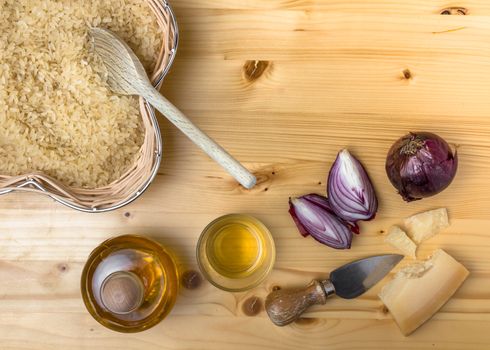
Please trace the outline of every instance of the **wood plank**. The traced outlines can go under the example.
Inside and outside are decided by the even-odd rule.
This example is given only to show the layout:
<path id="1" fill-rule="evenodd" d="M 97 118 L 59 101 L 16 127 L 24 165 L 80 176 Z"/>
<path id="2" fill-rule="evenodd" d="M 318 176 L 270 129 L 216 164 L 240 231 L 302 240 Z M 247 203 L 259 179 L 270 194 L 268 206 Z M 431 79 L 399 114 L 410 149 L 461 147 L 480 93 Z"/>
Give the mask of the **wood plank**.
<path id="1" fill-rule="evenodd" d="M 486 97 L 490 88 L 490 3 L 480 0 L 449 3 L 442 1 L 414 1 L 253 0 L 174 0 L 182 40 L 177 60 L 162 91 L 204 129 L 259 175 L 259 185 L 250 192 L 242 189 L 168 123 L 161 119 L 165 145 L 164 161 L 155 182 L 138 201 L 116 212 L 95 215 L 74 212 L 44 197 L 21 193 L 0 197 L 0 349 L 228 349 L 487 349 L 490 342 L 490 296 L 490 237 L 488 233 L 490 198 L 488 183 L 490 140 L 490 100 Z M 183 290 L 171 316 L 155 328 L 139 334 L 123 335 L 102 328 L 85 310 L 79 292 L 79 276 L 89 252 L 106 238 L 125 233 L 139 233 L 154 237 L 176 253 L 181 270 L 196 269 L 195 245 L 202 228 L 215 217 L 232 212 L 245 212 L 259 217 L 271 230 L 277 246 L 277 264 L 272 276 L 260 287 L 245 293 L 225 293 L 206 283 L 196 290 Z M 438 248 L 446 249 L 471 271 L 471 277 L 434 318 L 410 337 L 403 337 L 376 296 L 386 280 L 356 300 L 333 298 L 324 306 L 312 308 L 302 321 L 285 328 L 273 327 L 263 309 L 255 318 L 244 315 L 242 305 L 251 295 L 263 299 L 273 286 L 300 286 L 353 259 L 394 251 L 383 242 L 383 232 L 412 213 L 447 205 L 452 223 L 451 228 L 420 246 L 419 258 Z M 287 212 L 289 196 L 313 192 L 324 193 L 327 172 L 339 148 L 349 147 L 366 165 L 380 197 L 380 210 L 375 221 L 362 224 L 362 234 L 355 237 L 351 251 L 336 251 L 320 245 L 310 238 L 301 238 Z M 406 205 L 390 185 L 384 171 L 384 157 L 393 140 L 411 130 L 432 130 L 459 146 L 460 168 L 452 186 L 436 197 Z M 439 16 L 440 11 L 450 5 L 468 8 L 468 16 Z M 265 72 L 251 78 L 244 67 L 260 60 Z"/>
<path id="2" fill-rule="evenodd" d="M 244 10 L 252 10 L 259 9 L 274 10 L 281 9 L 294 10 L 327 11 L 335 13 L 341 13 L 386 14 L 395 14 L 416 15 L 424 13 L 427 14 L 439 14 L 441 10 L 452 6 L 466 8 L 469 15 L 488 15 L 490 12 L 490 7 L 487 1 L 481 0 L 466 0 L 455 3 L 450 3 L 440 0 L 436 0 L 428 2 L 421 0 L 413 0 L 409 2 L 403 2 L 391 0 L 377 0 L 368 2 L 360 0 L 355 0 L 347 2 L 332 0 L 270 0 L 266 1 L 256 0 L 209 0 L 205 1 L 195 0 L 175 0 L 170 3 L 176 10 L 187 9 L 220 9 L 231 10 L 235 9 Z"/>
<path id="3" fill-rule="evenodd" d="M 268 289 L 278 281 L 293 280 L 303 283 L 322 274 L 277 269 L 265 287 L 246 293 L 234 294 L 219 292 L 208 284 L 195 291 L 184 291 L 172 315 L 162 323 L 161 328 L 131 336 L 124 347 L 129 349 L 142 344 L 151 349 L 158 348 L 165 344 L 164 349 L 179 349 L 190 348 L 203 342 L 211 342 L 224 331 L 232 334 L 239 331 L 241 336 L 216 346 L 226 348 L 232 344 L 234 348 L 258 348 L 293 349 L 307 336 L 312 345 L 321 344 L 326 336 L 341 349 L 359 346 L 360 340 L 351 339 L 349 333 L 354 332 L 367 341 L 366 349 L 379 346 L 381 332 L 389 332 L 381 339 L 403 347 L 407 340 L 401 336 L 375 296 L 376 288 L 354 302 L 337 298 L 330 300 L 328 306 L 315 308 L 306 315 L 307 319 L 293 325 L 287 329 L 271 328 L 271 332 L 263 333 L 262 328 L 270 325 L 263 311 L 255 318 L 246 317 L 241 310 L 242 303 L 252 295 L 262 297 L 266 295 Z M 0 324 L 16 327 L 18 333 L 27 335 L 35 332 L 38 337 L 35 341 L 27 339 L 21 343 L 13 338 L 7 327 L 0 327 L 0 335 L 5 345 L 12 348 L 53 349 L 63 346 L 68 349 L 95 346 L 111 349 L 116 347 L 117 335 L 99 326 L 86 314 L 75 286 L 83 263 L 71 264 L 60 269 L 62 265 L 45 261 L 17 263 L 16 269 L 2 270 L 1 279 L 14 281 L 9 287 L 13 290 L 37 290 L 34 301 L 32 293 L 4 295 L 0 310 L 2 317 Z M 468 290 L 474 287 L 489 288 L 488 277 L 475 275 L 459 292 L 457 296 L 421 331 L 416 333 L 415 339 L 424 348 L 448 323 L 462 327 L 472 327 L 472 331 L 478 331 L 489 322 L 490 304 L 483 299 L 466 300 Z M 476 347 L 483 345 L 482 338 L 470 339 L 459 334 L 448 337 L 442 345 L 446 348 L 456 348 L 464 344 Z M 190 335 L 185 325 L 190 316 L 195 320 L 192 324 L 194 331 Z M 277 344 L 276 337 L 281 337 L 282 341 Z M 61 334 L 56 333 L 59 328 L 63 330 Z M 84 341 L 78 342 L 80 335 Z"/>

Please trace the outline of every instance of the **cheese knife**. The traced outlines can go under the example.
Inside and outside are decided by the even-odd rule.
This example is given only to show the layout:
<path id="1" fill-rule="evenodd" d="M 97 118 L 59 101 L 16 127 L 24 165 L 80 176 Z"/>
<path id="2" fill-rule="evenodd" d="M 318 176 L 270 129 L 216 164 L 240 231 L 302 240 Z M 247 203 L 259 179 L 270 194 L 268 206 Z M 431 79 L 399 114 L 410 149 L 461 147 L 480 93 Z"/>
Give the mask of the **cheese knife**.
<path id="1" fill-rule="evenodd" d="M 402 255 L 394 254 L 374 256 L 351 262 L 338 268 L 330 273 L 329 278 L 324 280 L 314 280 L 306 287 L 302 289 L 290 290 L 284 290 L 280 289 L 272 292 L 268 295 L 265 302 L 265 306 L 268 316 L 275 325 L 280 326 L 284 326 L 298 319 L 305 310 L 311 306 L 317 304 L 325 304 L 328 297 L 334 294 L 345 299 L 350 299 L 358 297 L 376 284 L 382 279 L 403 259 Z"/>

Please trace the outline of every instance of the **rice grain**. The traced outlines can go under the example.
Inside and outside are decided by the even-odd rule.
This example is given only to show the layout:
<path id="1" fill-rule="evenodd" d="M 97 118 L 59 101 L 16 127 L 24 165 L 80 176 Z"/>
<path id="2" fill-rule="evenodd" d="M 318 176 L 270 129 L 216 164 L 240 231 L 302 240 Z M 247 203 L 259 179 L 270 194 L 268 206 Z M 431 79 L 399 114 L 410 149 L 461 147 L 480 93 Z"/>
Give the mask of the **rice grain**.
<path id="1" fill-rule="evenodd" d="M 116 95 L 110 91 L 105 80 L 105 68 L 100 60 L 91 50 L 87 32 L 91 26 L 99 26 L 110 29 L 122 37 L 138 55 L 148 72 L 152 70 L 160 49 L 162 35 L 154 15 L 145 0 L 1 0 L 0 8 L 0 174 L 13 176 L 40 171 L 72 187 L 95 188 L 104 186 L 118 179 L 134 161 L 144 139 L 138 99 L 134 97 Z"/>

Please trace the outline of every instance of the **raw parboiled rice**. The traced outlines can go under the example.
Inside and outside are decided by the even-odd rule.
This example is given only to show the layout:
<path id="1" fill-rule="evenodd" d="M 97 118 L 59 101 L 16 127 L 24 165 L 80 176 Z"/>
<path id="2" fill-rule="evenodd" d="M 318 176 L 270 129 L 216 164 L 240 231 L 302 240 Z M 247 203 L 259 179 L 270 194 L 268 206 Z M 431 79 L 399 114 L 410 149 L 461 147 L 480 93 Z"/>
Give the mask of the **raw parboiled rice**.
<path id="1" fill-rule="evenodd" d="M 137 98 L 112 94 L 102 77 L 105 67 L 90 49 L 87 31 L 90 26 L 99 26 L 111 29 L 122 37 L 135 51 L 149 72 L 157 58 L 161 43 L 161 34 L 154 15 L 145 0 L 0 0 L 0 175 L 17 175 L 35 171 L 40 171 L 70 186 L 92 188 L 104 186 L 119 178 L 134 161 L 142 143 L 144 135 Z"/>

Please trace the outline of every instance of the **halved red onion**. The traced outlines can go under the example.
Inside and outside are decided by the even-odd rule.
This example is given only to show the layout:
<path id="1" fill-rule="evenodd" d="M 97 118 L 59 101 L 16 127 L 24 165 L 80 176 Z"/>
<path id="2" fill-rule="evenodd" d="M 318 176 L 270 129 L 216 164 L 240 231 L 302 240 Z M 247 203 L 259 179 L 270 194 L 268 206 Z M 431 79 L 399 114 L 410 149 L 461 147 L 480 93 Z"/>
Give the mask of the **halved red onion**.
<path id="1" fill-rule="evenodd" d="M 375 192 L 371 182 L 362 164 L 345 149 L 340 151 L 330 171 L 328 178 L 327 191 L 332 210 L 341 218 L 346 221 L 355 223 L 359 220 L 371 220 L 375 216 L 378 205 Z"/>
<path id="2" fill-rule="evenodd" d="M 353 235 L 350 227 L 335 215 L 331 209 L 327 198 L 316 194 L 310 194 L 297 198 L 290 198 L 289 203 L 290 207 L 289 211 L 301 234 L 305 237 L 310 235 L 316 240 L 321 243 L 336 249 L 349 249 L 351 245 Z"/>
<path id="3" fill-rule="evenodd" d="M 336 215 L 327 197 L 314 193 L 302 196 L 302 198 L 304 198 L 311 202 L 315 203 L 321 207 L 328 211 L 332 214 Z M 359 234 L 359 225 L 355 222 L 346 221 L 342 219 L 339 217 L 340 220 L 346 225 L 350 228 L 353 233 Z"/>

